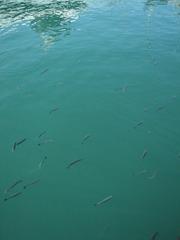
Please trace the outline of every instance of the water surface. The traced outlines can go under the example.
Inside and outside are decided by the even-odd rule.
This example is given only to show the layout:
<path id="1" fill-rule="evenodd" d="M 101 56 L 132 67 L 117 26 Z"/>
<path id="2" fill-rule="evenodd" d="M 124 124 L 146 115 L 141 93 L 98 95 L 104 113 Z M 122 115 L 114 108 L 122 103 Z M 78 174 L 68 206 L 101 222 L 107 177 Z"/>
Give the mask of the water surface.
<path id="1" fill-rule="evenodd" d="M 80 239 L 95 240 L 134 239 L 141 240 L 150 239 L 155 232 L 159 232 L 159 239 L 176 239 L 180 234 L 180 195 L 179 191 L 180 177 L 180 94 L 180 2 L 164 0 L 134 0 L 130 1 L 120 0 L 74 0 L 62 1 L 18 0 L 10 1 L 0 0 L 0 7 L 0 149 L 1 154 L 0 171 L 0 196 L 1 200 L 0 211 L 0 240 L 59 239 L 63 240 Z M 24 180 L 10 190 L 9 196 L 18 192 L 23 193 L 6 201 L 5 189 L 19 180 Z M 93 205 L 112 195 L 112 199 L 97 207 Z M 19 142 L 25 138 L 26 140 L 12 151 L 15 142 Z M 82 159 L 68 169 L 67 166 L 78 159 Z M 22 187 L 30 183 L 26 189 Z M 39 181 L 31 185 L 35 180 Z"/>

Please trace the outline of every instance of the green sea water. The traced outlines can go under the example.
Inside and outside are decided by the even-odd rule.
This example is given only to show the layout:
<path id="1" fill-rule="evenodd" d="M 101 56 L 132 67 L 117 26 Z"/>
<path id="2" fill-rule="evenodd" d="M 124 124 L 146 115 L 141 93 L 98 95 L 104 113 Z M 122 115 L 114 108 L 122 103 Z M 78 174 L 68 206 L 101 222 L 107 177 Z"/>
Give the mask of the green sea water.
<path id="1" fill-rule="evenodd" d="M 137 240 L 154 239 L 173 240 L 180 236 L 180 32 L 180 1 L 156 0 L 99 0 L 67 0 L 61 1 L 45 0 L 0 0 L 0 240 L 108 240 Z M 110 200 L 97 206 L 94 204 L 112 195 Z M 67 168 L 69 164 L 78 159 L 82 160 Z M 157 237 L 151 237 L 158 231 Z"/>

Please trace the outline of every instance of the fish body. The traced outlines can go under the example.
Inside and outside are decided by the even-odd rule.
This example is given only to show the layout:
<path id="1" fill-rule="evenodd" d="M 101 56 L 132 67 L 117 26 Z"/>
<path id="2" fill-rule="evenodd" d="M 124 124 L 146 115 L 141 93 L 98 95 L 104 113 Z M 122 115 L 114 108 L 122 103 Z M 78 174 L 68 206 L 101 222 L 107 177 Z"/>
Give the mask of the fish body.
<path id="1" fill-rule="evenodd" d="M 44 135 L 45 135 L 47 131 L 45 131 L 41 133 L 38 137 L 39 138 L 40 138 Z"/>
<path id="2" fill-rule="evenodd" d="M 6 201 L 10 199 L 14 198 L 22 194 L 22 192 L 17 192 L 13 194 L 12 194 L 9 196 L 5 198 L 4 197 L 4 201 Z"/>
<path id="3" fill-rule="evenodd" d="M 111 194 L 110 196 L 109 196 L 98 202 L 93 205 L 98 206 L 99 206 L 111 200 L 112 198 Z"/>
<path id="4" fill-rule="evenodd" d="M 46 159 L 48 158 L 45 156 L 44 159 L 41 160 L 39 164 L 39 169 L 40 169 L 44 166 L 45 160 Z"/>
<path id="5" fill-rule="evenodd" d="M 144 122 L 142 121 L 138 122 L 134 127 L 135 129 L 140 126 L 143 125 Z"/>
<path id="6" fill-rule="evenodd" d="M 143 159 L 147 156 L 148 152 L 146 149 L 145 149 L 143 153 L 141 158 Z"/>
<path id="7" fill-rule="evenodd" d="M 18 142 L 15 142 L 13 145 L 12 149 L 13 153 L 15 151 L 17 146 L 25 142 L 26 140 L 26 138 L 23 139 Z"/>
<path id="8" fill-rule="evenodd" d="M 67 169 L 71 168 L 72 166 L 78 163 L 84 159 L 78 159 L 76 160 L 75 160 L 68 164 Z"/>
<path id="9" fill-rule="evenodd" d="M 55 108 L 49 111 L 49 114 L 53 114 L 51 113 L 55 112 L 59 110 L 58 106 L 57 108 Z"/>
<path id="10" fill-rule="evenodd" d="M 151 180 L 155 178 L 157 174 L 157 171 L 153 171 L 155 172 L 150 176 L 147 178 Z"/>
<path id="11" fill-rule="evenodd" d="M 21 141 L 17 142 L 16 143 L 17 146 L 25 142 L 26 140 L 26 138 L 22 139 Z"/>
<path id="12" fill-rule="evenodd" d="M 54 141 L 53 139 L 45 139 L 45 140 L 39 143 L 38 142 L 38 146 L 40 146 L 44 144 L 50 143 Z"/>
<path id="13" fill-rule="evenodd" d="M 15 187 L 17 187 L 15 186 L 23 182 L 23 180 L 19 179 L 21 180 L 18 180 L 11 185 L 10 187 L 5 190 L 5 193 L 7 193 Z"/>
<path id="14" fill-rule="evenodd" d="M 147 170 L 145 169 L 140 171 L 135 175 L 138 176 L 143 175 L 147 173 Z"/>
<path id="15" fill-rule="evenodd" d="M 81 143 L 82 144 L 84 144 L 90 137 L 90 135 L 86 135 L 83 139 Z"/>
<path id="16" fill-rule="evenodd" d="M 38 179 L 34 181 L 26 185 L 25 184 L 23 188 L 26 189 L 31 186 L 38 183 L 40 180 L 41 179 Z"/>
<path id="17" fill-rule="evenodd" d="M 44 70 L 40 73 L 41 75 L 46 73 L 48 70 L 48 68 Z"/>
<path id="18" fill-rule="evenodd" d="M 165 107 L 166 106 L 161 106 L 157 108 L 157 111 L 160 111 L 164 109 Z"/>
<path id="19" fill-rule="evenodd" d="M 122 88 L 122 92 L 125 93 L 128 87 L 127 86 L 123 86 Z"/>
<path id="20" fill-rule="evenodd" d="M 14 152 L 16 148 L 17 144 L 16 141 L 13 145 L 12 150 L 12 152 Z"/>

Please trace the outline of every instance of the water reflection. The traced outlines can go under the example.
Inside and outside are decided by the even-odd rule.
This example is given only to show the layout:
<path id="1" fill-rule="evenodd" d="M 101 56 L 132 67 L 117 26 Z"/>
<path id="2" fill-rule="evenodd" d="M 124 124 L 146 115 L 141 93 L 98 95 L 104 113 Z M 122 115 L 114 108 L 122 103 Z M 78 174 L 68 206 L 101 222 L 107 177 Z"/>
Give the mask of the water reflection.
<path id="1" fill-rule="evenodd" d="M 180 9 L 180 0 L 149 0 L 145 1 L 145 11 L 146 9 L 149 13 L 150 16 L 151 14 L 156 7 L 162 5 L 173 5 L 178 9 Z"/>
<path id="2" fill-rule="evenodd" d="M 150 6 L 163 5 L 168 4 L 169 1 L 167 0 L 147 0 L 145 4 L 147 5 L 145 6 Z"/>
<path id="3" fill-rule="evenodd" d="M 49 1 L 25 1 L 27 2 L 17 0 L 15 1 L 10 1 L 4 0 L 0 2 L 0 29 L 3 30 L 18 24 L 23 24 L 28 23 L 35 32 L 39 33 L 43 40 L 45 45 L 49 45 L 55 41 L 60 35 L 65 34 L 69 34 L 71 27 L 71 22 L 76 20 L 78 17 L 80 12 L 86 7 L 86 3 L 82 0 L 65 0 L 53 1 L 55 0 Z"/>
<path id="4" fill-rule="evenodd" d="M 180 0 L 147 0 L 145 3 L 146 7 L 152 7 L 150 6 L 154 7 L 159 5 L 163 5 L 172 4 L 179 8 L 180 6 Z"/>

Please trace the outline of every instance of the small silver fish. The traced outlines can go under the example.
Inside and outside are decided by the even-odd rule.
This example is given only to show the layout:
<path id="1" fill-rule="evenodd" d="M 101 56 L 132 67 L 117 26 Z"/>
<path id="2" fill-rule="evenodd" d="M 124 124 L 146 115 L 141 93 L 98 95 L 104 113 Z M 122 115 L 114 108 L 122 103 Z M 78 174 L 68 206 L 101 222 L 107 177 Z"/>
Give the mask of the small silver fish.
<path id="1" fill-rule="evenodd" d="M 105 203 L 111 200 L 112 198 L 111 194 L 110 196 L 109 196 L 98 202 L 93 205 L 96 206 L 100 206 L 100 205 Z"/>
<path id="2" fill-rule="evenodd" d="M 17 146 L 23 143 L 28 139 L 25 138 L 19 141 L 20 142 L 16 142 L 13 144 L 12 151 L 14 152 Z"/>
<path id="3" fill-rule="evenodd" d="M 137 173 L 136 172 L 136 176 L 138 176 L 143 175 L 147 173 L 147 170 L 145 169 L 143 170 L 142 170 Z"/>
<path id="4" fill-rule="evenodd" d="M 154 171 L 152 175 L 147 178 L 151 180 L 154 179 L 157 175 L 157 171 Z"/>
<path id="5" fill-rule="evenodd" d="M 157 108 L 157 111 L 160 111 L 164 109 L 165 107 L 166 106 L 161 106 Z"/>
<path id="6" fill-rule="evenodd" d="M 134 127 L 134 129 L 135 129 L 140 126 L 143 125 L 144 122 L 142 121 L 138 122 Z"/>
<path id="7" fill-rule="evenodd" d="M 44 70 L 40 73 L 42 75 L 46 73 L 49 69 L 48 68 Z"/>
<path id="8" fill-rule="evenodd" d="M 37 137 L 40 138 L 48 132 L 46 131 L 44 131 Z"/>
<path id="9" fill-rule="evenodd" d="M 149 152 L 145 149 L 141 157 L 143 160 L 147 155 L 148 153 Z"/>
<path id="10" fill-rule="evenodd" d="M 4 197 L 4 201 L 6 201 L 10 199 L 14 198 L 22 194 L 22 192 L 17 192 L 13 194 L 12 194 L 9 196 L 5 198 Z"/>
<path id="11" fill-rule="evenodd" d="M 55 108 L 49 111 L 50 116 L 53 112 L 55 112 L 59 110 L 58 106 L 57 108 Z"/>
<path id="12" fill-rule="evenodd" d="M 11 185 L 10 187 L 5 190 L 5 193 L 7 193 L 19 184 L 23 182 L 23 180 L 19 179 L 21 180 L 18 180 Z"/>
<path id="13" fill-rule="evenodd" d="M 44 165 L 45 161 L 47 158 L 47 156 L 45 156 L 44 159 L 41 160 L 39 164 L 39 169 L 41 169 Z"/>
<path id="14" fill-rule="evenodd" d="M 38 179 L 34 181 L 26 185 L 25 184 L 23 188 L 26 189 L 31 186 L 38 183 L 40 180 L 41 179 Z"/>
<path id="15" fill-rule="evenodd" d="M 16 142 L 16 144 L 17 146 L 23 143 L 28 139 L 25 138 L 23 139 L 18 142 Z"/>
<path id="16" fill-rule="evenodd" d="M 41 145 L 54 142 L 54 140 L 52 139 L 45 139 L 45 140 L 39 143 L 38 142 L 38 146 L 42 146 Z"/>
<path id="17" fill-rule="evenodd" d="M 83 139 L 81 143 L 82 144 L 84 144 L 90 137 L 90 135 L 86 135 Z"/>
<path id="18" fill-rule="evenodd" d="M 122 88 L 122 92 L 125 93 L 128 87 L 129 86 L 123 86 Z"/>
<path id="19" fill-rule="evenodd" d="M 71 168 L 72 166 L 82 161 L 84 159 L 79 159 L 75 160 L 68 164 L 67 169 Z"/>
<path id="20" fill-rule="evenodd" d="M 14 152 L 16 148 L 16 144 L 17 146 L 16 141 L 13 145 L 12 150 L 12 152 Z"/>

